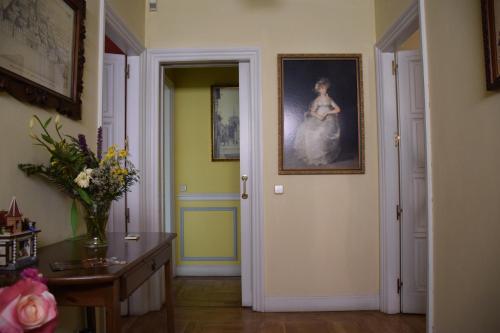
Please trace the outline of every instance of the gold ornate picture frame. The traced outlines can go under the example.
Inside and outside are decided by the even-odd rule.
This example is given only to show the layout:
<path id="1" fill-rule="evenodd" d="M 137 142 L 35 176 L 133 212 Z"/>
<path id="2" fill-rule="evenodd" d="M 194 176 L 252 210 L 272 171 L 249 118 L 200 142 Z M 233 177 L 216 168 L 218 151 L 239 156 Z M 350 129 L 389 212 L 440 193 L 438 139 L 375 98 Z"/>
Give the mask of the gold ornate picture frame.
<path id="1" fill-rule="evenodd" d="M 279 138 L 279 174 L 361 174 L 365 173 L 364 140 L 364 126 L 362 76 L 362 54 L 278 54 Z"/>

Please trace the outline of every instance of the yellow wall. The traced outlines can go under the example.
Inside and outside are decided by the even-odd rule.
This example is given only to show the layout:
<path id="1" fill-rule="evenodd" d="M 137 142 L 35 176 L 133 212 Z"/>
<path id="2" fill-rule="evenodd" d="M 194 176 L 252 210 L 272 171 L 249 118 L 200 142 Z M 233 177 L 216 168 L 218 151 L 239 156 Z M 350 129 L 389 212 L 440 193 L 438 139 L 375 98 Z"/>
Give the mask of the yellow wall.
<path id="1" fill-rule="evenodd" d="M 186 68 L 169 70 L 168 75 L 173 81 L 175 87 L 174 106 L 174 152 L 175 188 L 177 192 L 180 184 L 186 184 L 189 192 L 194 193 L 217 192 L 226 193 L 239 191 L 239 163 L 235 161 L 224 161 L 212 162 L 211 157 L 211 85 L 238 85 L 238 67 L 220 67 L 218 68 Z"/>
<path id="2" fill-rule="evenodd" d="M 109 4 L 122 20 L 126 25 L 131 32 L 137 37 L 140 42 L 144 44 L 145 38 L 145 22 L 146 0 L 105 0 Z"/>
<path id="3" fill-rule="evenodd" d="M 224 161 L 212 162 L 211 157 L 211 85 L 238 85 L 238 67 L 201 68 L 180 68 L 167 70 L 167 77 L 174 83 L 174 165 L 175 193 L 180 195 L 179 186 L 184 183 L 187 187 L 187 193 L 239 193 L 239 161 Z M 177 265 L 234 265 L 239 264 L 239 219 L 239 201 L 182 201 L 176 200 L 176 222 L 179 239 L 177 243 Z M 232 235 L 236 232 L 238 236 L 237 247 L 237 260 L 212 261 L 181 261 L 180 240 L 183 236 L 185 243 L 185 254 L 189 257 L 230 257 L 234 255 L 233 247 L 234 243 Z M 237 207 L 237 225 L 235 230 L 233 224 L 233 213 L 229 211 L 220 211 L 219 207 Z M 180 233 L 181 208 L 187 209 L 183 214 L 185 234 Z M 204 208 L 199 211 L 189 211 L 191 207 Z"/>
<path id="4" fill-rule="evenodd" d="M 376 30 L 377 41 L 394 22 L 409 6 L 417 0 L 375 0 Z"/>
<path id="5" fill-rule="evenodd" d="M 421 46 L 420 41 L 420 29 L 417 29 L 407 40 L 403 42 L 403 44 L 399 47 L 398 48 L 399 51 L 410 50 L 420 50 Z"/>
<path id="6" fill-rule="evenodd" d="M 499 175 L 500 165 L 500 93 L 486 91 L 480 5 L 480 1 L 464 0 L 426 0 L 426 15 L 430 78 L 430 95 L 433 175 L 434 215 L 435 331 L 439 333 L 500 332 L 500 318 L 497 313 L 500 306 L 500 267 L 499 263 L 500 253 L 500 179 Z"/>
<path id="7" fill-rule="evenodd" d="M 261 48 L 262 92 L 264 218 L 265 296 L 300 296 L 377 295 L 379 288 L 379 246 L 377 146 L 373 46 L 375 39 L 374 5 L 372 1 L 317 0 L 313 2 L 300 0 L 274 1 L 244 1 L 219 0 L 216 7 L 212 2 L 189 0 L 158 0 L 158 12 L 146 13 L 146 44 L 148 48 L 203 48 L 248 46 Z M 278 176 L 278 138 L 277 53 L 363 53 L 363 61 L 367 171 L 365 175 L 338 175 Z M 285 184 L 285 194 L 278 196 L 273 194 L 273 184 Z"/>

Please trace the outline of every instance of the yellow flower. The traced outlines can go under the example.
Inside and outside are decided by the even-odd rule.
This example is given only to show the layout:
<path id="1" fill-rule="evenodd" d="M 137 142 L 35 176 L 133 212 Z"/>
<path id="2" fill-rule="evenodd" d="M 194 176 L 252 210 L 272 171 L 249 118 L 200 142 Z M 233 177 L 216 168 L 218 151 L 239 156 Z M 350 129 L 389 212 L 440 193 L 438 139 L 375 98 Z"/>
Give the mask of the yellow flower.
<path id="1" fill-rule="evenodd" d="M 111 145 L 113 146 L 108 147 L 108 150 L 103 160 L 109 160 L 115 157 L 116 151 L 116 145 Z"/>
<path id="2" fill-rule="evenodd" d="M 58 114 L 55 118 L 55 124 L 59 125 L 61 123 L 60 118 L 60 117 Z"/>
<path id="3" fill-rule="evenodd" d="M 29 128 L 32 129 L 34 127 L 35 119 L 36 118 L 32 117 L 29 122 Z"/>
<path id="4" fill-rule="evenodd" d="M 124 158 L 127 157 L 128 153 L 129 152 L 125 149 L 121 149 L 123 150 L 120 150 L 119 155 L 120 158 Z"/>

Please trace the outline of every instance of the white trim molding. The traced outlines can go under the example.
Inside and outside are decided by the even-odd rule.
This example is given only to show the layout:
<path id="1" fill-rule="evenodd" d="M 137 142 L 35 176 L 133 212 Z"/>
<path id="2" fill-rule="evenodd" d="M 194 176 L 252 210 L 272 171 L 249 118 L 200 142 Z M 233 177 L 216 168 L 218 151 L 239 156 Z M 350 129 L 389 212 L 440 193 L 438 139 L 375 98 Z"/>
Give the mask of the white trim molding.
<path id="1" fill-rule="evenodd" d="M 427 239 L 428 245 L 428 254 L 427 258 L 428 262 L 427 301 L 427 312 L 426 316 L 427 326 L 427 333 L 434 333 L 434 241 L 433 198 L 433 183 L 432 154 L 431 127 L 430 89 L 429 88 L 429 63 L 426 19 L 425 0 L 419 0 L 420 12 L 421 49 L 422 54 L 424 81 L 425 115 L 426 144 L 427 160 L 426 171 L 427 169 L 427 181 L 428 231 Z"/>
<path id="2" fill-rule="evenodd" d="M 300 312 L 323 311 L 350 311 L 373 310 L 379 310 L 379 295 L 372 295 L 362 296 L 355 295 L 351 296 L 338 296 L 322 297 L 318 296 L 314 297 L 265 297 L 265 312 Z"/>
<path id="3" fill-rule="evenodd" d="M 162 69 L 165 65 L 180 63 L 184 64 L 189 63 L 195 64 L 211 62 L 218 63 L 222 62 L 245 63 L 249 65 L 249 100 L 250 106 L 249 125 L 251 129 L 250 158 L 251 162 L 248 185 L 252 190 L 253 195 L 250 199 L 251 225 L 249 233 L 242 232 L 242 243 L 250 244 L 249 252 L 242 246 L 242 266 L 248 265 L 252 269 L 242 271 L 242 285 L 248 285 L 251 290 L 246 291 L 252 296 L 251 304 L 254 311 L 263 311 L 264 285 L 263 266 L 263 206 L 262 202 L 263 194 L 262 140 L 261 101 L 261 79 L 260 50 L 256 48 L 230 48 L 228 49 L 147 49 L 147 80 L 144 85 L 146 94 L 145 109 L 141 126 L 143 135 L 141 163 L 143 170 L 142 184 L 144 205 L 142 220 L 147 221 L 153 225 L 162 225 L 165 231 L 173 230 L 171 224 L 166 222 L 162 206 L 163 191 L 161 167 L 163 163 L 162 137 L 163 138 L 161 101 Z"/>
<path id="4" fill-rule="evenodd" d="M 414 1 L 407 9 L 390 27 L 377 42 L 374 47 L 383 51 L 384 52 L 395 51 L 397 47 L 409 38 L 419 27 L 419 5 L 418 1 Z"/>
<path id="5" fill-rule="evenodd" d="M 176 276 L 241 276 L 241 270 L 240 265 L 177 265 L 175 270 L 176 272 Z"/>
<path id="6" fill-rule="evenodd" d="M 239 193 L 181 193 L 176 196 L 177 200 L 182 201 L 239 201 L 240 199 Z"/>
<path id="7" fill-rule="evenodd" d="M 117 46 L 121 49 L 128 55 L 140 55 L 145 49 L 144 47 L 137 37 L 129 30 L 127 26 L 123 21 L 113 9 L 111 5 L 105 0 L 105 34 L 110 37 Z"/>

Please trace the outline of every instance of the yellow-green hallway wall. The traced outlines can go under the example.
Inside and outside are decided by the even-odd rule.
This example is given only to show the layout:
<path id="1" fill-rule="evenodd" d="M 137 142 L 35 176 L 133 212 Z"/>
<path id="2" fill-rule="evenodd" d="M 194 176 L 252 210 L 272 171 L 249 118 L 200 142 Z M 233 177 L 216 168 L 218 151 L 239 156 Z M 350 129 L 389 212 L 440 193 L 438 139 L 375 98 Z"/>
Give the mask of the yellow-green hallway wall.
<path id="1" fill-rule="evenodd" d="M 231 67 L 198 68 L 180 68 L 167 70 L 167 75 L 174 83 L 174 184 L 175 194 L 199 194 L 210 195 L 216 193 L 239 193 L 239 161 L 211 161 L 211 85 L 238 86 L 238 66 Z M 176 229 L 179 236 L 177 243 L 177 265 L 240 265 L 240 247 L 239 200 L 231 201 L 215 201 L 207 200 L 187 201 L 176 199 Z M 234 256 L 234 233 L 236 233 L 237 247 L 235 261 L 230 259 L 207 261 L 182 260 L 180 248 L 181 239 L 185 240 L 184 252 L 186 257 L 217 258 L 230 258 Z M 187 192 L 179 192 L 181 183 L 187 186 Z M 184 233 L 181 233 L 181 217 L 183 222 Z M 237 218 L 236 229 L 233 223 L 233 218 Z M 236 211 L 228 210 L 236 207 Z"/>
<path id="2" fill-rule="evenodd" d="M 373 49 L 375 37 L 374 5 L 372 1 L 349 1 L 331 0 L 243 1 L 221 0 L 216 3 L 190 0 L 158 0 L 158 12 L 146 12 L 146 47 L 151 48 L 209 48 L 258 47 L 261 52 L 262 95 L 263 215 L 264 237 L 263 241 L 265 292 L 266 297 L 305 297 L 320 296 L 331 297 L 351 295 L 377 297 L 379 290 L 379 243 L 377 121 L 375 106 L 374 62 Z M 278 102 L 277 53 L 361 53 L 363 57 L 363 92 L 365 119 L 366 175 L 300 175 L 278 176 Z M 284 184 L 285 194 L 277 196 L 273 194 L 273 184 Z"/>

